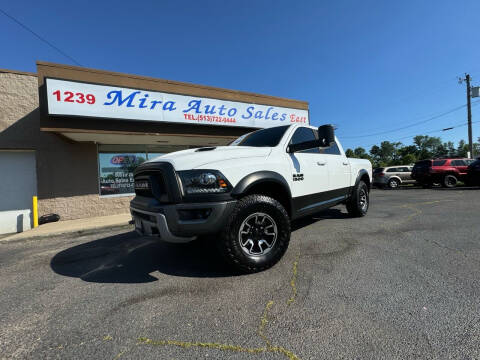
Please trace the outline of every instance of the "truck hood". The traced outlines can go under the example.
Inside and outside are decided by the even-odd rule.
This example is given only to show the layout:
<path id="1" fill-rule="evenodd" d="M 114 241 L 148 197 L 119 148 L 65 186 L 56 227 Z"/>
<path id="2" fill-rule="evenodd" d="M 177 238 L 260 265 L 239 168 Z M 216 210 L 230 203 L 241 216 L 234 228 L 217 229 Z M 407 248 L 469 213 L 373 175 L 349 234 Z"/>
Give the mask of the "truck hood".
<path id="1" fill-rule="evenodd" d="M 171 153 L 160 156 L 148 161 L 149 163 L 156 162 L 168 162 L 172 164 L 176 170 L 188 170 L 198 168 L 208 164 L 220 161 L 231 160 L 243 158 L 252 158 L 265 157 L 269 155 L 272 149 L 269 147 L 258 147 L 236 146 L 222 146 L 218 147 L 210 147 L 184 150 Z"/>

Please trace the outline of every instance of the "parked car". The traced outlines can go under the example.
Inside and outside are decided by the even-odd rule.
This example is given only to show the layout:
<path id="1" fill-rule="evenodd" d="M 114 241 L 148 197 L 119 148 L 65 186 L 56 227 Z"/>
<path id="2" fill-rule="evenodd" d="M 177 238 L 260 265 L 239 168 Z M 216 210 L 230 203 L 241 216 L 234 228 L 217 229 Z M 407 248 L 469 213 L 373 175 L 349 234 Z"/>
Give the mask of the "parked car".
<path id="1" fill-rule="evenodd" d="M 130 208 L 137 231 L 144 235 L 160 237 L 162 241 L 179 243 L 192 241 L 203 235 L 211 235 L 205 242 L 206 247 L 217 247 L 222 257 L 233 266 L 244 272 L 253 272 L 266 269 L 278 262 L 287 249 L 290 239 L 291 221 L 339 204 L 345 204 L 349 215 L 359 217 L 366 215 L 369 207 L 369 193 L 372 176 L 372 165 L 368 160 L 347 158 L 330 125 L 325 125 L 317 128 L 292 124 L 259 130 L 242 136 L 229 146 L 209 147 L 185 150 L 164 155 L 139 165 L 134 172 L 136 197 L 131 201 Z"/>
<path id="2" fill-rule="evenodd" d="M 412 178 L 425 187 L 431 187 L 434 183 L 438 183 L 447 188 L 455 187 L 459 181 L 465 181 L 467 173 L 467 166 L 474 161 L 471 159 L 447 159 L 422 160 L 416 163 L 413 168 L 412 173 Z"/>
<path id="3" fill-rule="evenodd" d="M 466 184 L 470 186 L 480 186 L 480 158 L 473 162 L 468 166 L 467 171 Z"/>
<path id="4" fill-rule="evenodd" d="M 412 169 L 413 167 L 409 165 L 397 165 L 399 166 L 394 166 L 375 169 L 373 173 L 373 185 L 382 188 L 387 187 L 393 189 L 397 189 L 400 185 L 405 184 L 410 184 L 415 182 L 411 176 Z"/>

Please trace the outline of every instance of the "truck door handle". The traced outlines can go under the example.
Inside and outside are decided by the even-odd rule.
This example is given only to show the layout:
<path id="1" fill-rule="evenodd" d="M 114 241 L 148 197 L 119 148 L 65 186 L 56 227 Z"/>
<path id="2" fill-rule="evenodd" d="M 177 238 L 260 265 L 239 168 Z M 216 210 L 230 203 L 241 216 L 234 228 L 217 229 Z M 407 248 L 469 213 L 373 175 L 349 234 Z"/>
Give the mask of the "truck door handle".
<path id="1" fill-rule="evenodd" d="M 323 166 L 327 163 L 325 161 L 321 162 L 322 161 L 317 161 L 317 165 L 322 166 Z"/>
<path id="2" fill-rule="evenodd" d="M 350 164 L 347 162 L 343 162 L 343 166 L 344 165 L 346 166 Z"/>

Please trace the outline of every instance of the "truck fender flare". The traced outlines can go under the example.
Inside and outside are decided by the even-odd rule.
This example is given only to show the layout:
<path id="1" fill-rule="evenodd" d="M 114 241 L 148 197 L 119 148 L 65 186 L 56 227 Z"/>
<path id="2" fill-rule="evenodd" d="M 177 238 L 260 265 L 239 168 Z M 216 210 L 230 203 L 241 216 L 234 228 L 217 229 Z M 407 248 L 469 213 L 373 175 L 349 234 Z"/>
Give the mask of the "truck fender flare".
<path id="1" fill-rule="evenodd" d="M 351 190 L 352 193 L 355 188 L 356 188 L 360 181 L 363 176 L 365 175 L 368 177 L 369 181 L 369 189 L 370 189 L 372 183 L 370 177 L 370 176 L 367 170 L 366 169 L 362 169 L 358 172 L 355 183 Z"/>
<path id="2" fill-rule="evenodd" d="M 290 188 L 287 182 L 283 176 L 278 173 L 271 171 L 258 171 L 248 175 L 241 179 L 233 189 L 231 195 L 234 197 L 240 196 L 248 192 L 250 188 L 261 183 L 268 182 L 273 182 L 279 184 L 287 192 L 290 199 L 291 199 L 291 193 Z"/>

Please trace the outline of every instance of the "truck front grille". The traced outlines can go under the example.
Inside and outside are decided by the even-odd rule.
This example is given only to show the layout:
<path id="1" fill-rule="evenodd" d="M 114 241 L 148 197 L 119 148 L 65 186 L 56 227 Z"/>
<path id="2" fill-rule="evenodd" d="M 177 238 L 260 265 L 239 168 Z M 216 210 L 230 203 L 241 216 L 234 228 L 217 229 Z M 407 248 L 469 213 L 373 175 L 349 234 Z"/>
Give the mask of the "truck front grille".
<path id="1" fill-rule="evenodd" d="M 135 192 L 135 194 L 140 196 L 149 197 L 155 197 L 150 189 L 137 189 L 136 187 Z"/>
<path id="2" fill-rule="evenodd" d="M 159 200 L 167 194 L 165 185 L 165 181 L 163 175 L 160 171 L 149 171 L 145 172 L 141 172 L 135 176 L 135 194 L 140 196 L 156 198 Z"/>
<path id="3" fill-rule="evenodd" d="M 175 171 L 171 163 L 161 162 L 147 163 L 149 162 L 139 165 L 134 172 L 135 188 L 135 194 L 139 196 L 157 199 L 160 203 L 165 203 L 178 202 L 181 197 L 178 183 Z"/>

